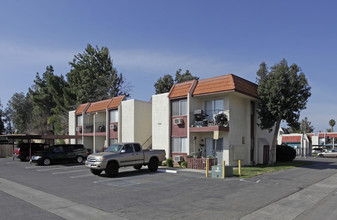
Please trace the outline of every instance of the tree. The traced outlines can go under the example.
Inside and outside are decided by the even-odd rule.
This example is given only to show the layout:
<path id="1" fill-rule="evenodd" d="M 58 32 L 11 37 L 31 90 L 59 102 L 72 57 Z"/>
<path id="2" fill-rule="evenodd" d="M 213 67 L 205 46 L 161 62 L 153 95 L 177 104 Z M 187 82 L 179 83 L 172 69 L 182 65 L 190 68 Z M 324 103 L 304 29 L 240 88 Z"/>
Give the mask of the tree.
<path id="1" fill-rule="evenodd" d="M 301 123 L 297 123 L 289 129 L 291 132 L 292 133 L 312 133 L 314 131 L 314 127 L 312 126 L 310 121 L 309 121 L 307 117 L 303 118 L 305 119 L 302 119 Z"/>
<path id="2" fill-rule="evenodd" d="M 8 109 L 7 111 L 11 112 L 12 120 L 14 128 L 18 133 L 30 133 L 30 131 L 32 131 L 31 123 L 32 117 L 33 105 L 31 97 L 27 94 L 27 96 L 26 96 L 22 93 L 15 93 L 8 102 Z"/>
<path id="3" fill-rule="evenodd" d="M 155 89 L 155 93 L 158 94 L 162 93 L 169 92 L 173 85 L 177 83 L 180 83 L 192 80 L 198 80 L 199 78 L 192 75 L 189 71 L 190 70 L 186 70 L 185 73 L 181 74 L 182 69 L 178 69 L 176 72 L 174 81 L 172 76 L 168 74 L 166 74 L 162 77 L 160 77 L 154 85 Z"/>
<path id="4" fill-rule="evenodd" d="M 48 122 L 48 118 L 52 117 L 53 112 L 51 111 L 57 106 L 50 91 L 48 82 L 49 78 L 54 76 L 54 70 L 51 65 L 46 67 L 46 71 L 42 75 L 42 79 L 38 73 L 36 74 L 36 78 L 34 81 L 35 84 L 29 90 L 29 94 L 31 95 L 33 103 L 32 126 L 35 131 L 40 134 L 48 134 L 50 131 L 53 135 L 53 125 Z"/>
<path id="5" fill-rule="evenodd" d="M 162 77 L 160 77 L 154 85 L 155 89 L 155 94 L 159 94 L 167 92 L 169 92 L 171 88 L 174 84 L 174 81 L 171 75 L 170 75 L 167 74 Z"/>
<path id="6" fill-rule="evenodd" d="M 333 132 L 333 128 L 335 125 L 335 121 L 336 120 L 332 119 L 329 121 L 329 125 L 331 126 L 331 132 Z"/>
<path id="7" fill-rule="evenodd" d="M 8 134 L 13 134 L 15 132 L 13 120 L 12 119 L 13 111 L 10 107 L 8 102 L 7 105 L 7 106 L 4 112 L 3 121 L 5 125 L 5 133 Z"/>
<path id="8" fill-rule="evenodd" d="M 3 122 L 4 113 L 2 109 L 1 99 L 0 101 L 0 134 L 3 134 L 5 130 L 4 121 Z"/>
<path id="9" fill-rule="evenodd" d="M 68 130 L 68 111 L 74 109 L 74 107 L 68 104 L 66 101 L 69 97 L 67 97 L 67 91 L 69 91 L 69 85 L 65 79 L 64 79 L 63 75 L 59 76 L 54 75 L 50 75 L 47 79 L 47 83 L 48 91 L 52 98 L 55 104 L 55 107 L 51 109 L 51 113 L 52 113 L 50 117 L 48 117 L 48 124 L 52 125 L 54 133 L 57 134 L 67 134 Z"/>
<path id="10" fill-rule="evenodd" d="M 260 122 L 259 126 L 263 129 L 269 129 L 270 131 L 274 130 L 273 139 L 270 151 L 269 164 L 271 164 L 275 162 L 276 145 L 277 137 L 281 121 L 285 120 L 289 126 L 297 126 L 301 110 L 305 109 L 308 99 L 311 95 L 310 90 L 305 74 L 301 71 L 300 67 L 293 63 L 290 67 L 284 58 L 281 62 L 276 64 L 269 69 L 264 62 L 260 64 L 260 68 L 257 72 L 258 94 L 260 100 L 257 107 L 258 115 Z"/>
<path id="11" fill-rule="evenodd" d="M 107 47 L 102 47 L 100 50 L 97 46 L 95 48 L 88 44 L 84 52 L 74 56 L 73 62 L 70 62 L 71 70 L 67 75 L 67 79 L 69 86 L 68 94 L 66 96 L 71 99 L 66 100 L 70 104 L 81 104 L 87 102 L 92 102 L 109 98 L 121 95 L 129 96 L 128 90 L 128 86 L 125 82 L 124 76 L 122 74 L 118 74 L 117 70 L 113 67 L 111 58 Z M 70 100 L 74 98 L 74 103 Z"/>

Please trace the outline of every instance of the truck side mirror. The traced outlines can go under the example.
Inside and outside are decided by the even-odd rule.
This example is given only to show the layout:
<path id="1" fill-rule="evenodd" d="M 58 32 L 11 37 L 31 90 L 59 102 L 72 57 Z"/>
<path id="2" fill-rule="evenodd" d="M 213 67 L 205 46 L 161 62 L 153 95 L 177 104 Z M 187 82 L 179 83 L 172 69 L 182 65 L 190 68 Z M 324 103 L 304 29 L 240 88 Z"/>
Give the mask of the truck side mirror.
<path id="1" fill-rule="evenodd" d="M 125 153 L 127 151 L 123 149 L 122 151 L 121 149 L 121 153 Z"/>

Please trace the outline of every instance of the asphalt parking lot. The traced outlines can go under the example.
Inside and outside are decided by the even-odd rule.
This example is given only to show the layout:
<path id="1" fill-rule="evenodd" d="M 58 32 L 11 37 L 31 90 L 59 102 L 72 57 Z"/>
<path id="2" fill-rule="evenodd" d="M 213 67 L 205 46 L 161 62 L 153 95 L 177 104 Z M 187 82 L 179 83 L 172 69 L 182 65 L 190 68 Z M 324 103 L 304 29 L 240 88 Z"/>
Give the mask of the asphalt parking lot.
<path id="1" fill-rule="evenodd" d="M 129 168 L 121 168 L 118 178 L 110 178 L 104 175 L 95 176 L 83 165 L 72 164 L 44 166 L 37 166 L 9 158 L 0 158 L 0 193 L 13 202 L 18 200 L 25 205 L 22 211 L 22 217 L 26 216 L 30 211 L 41 217 L 50 216 L 54 219 L 64 218 L 69 219 L 90 219 L 90 214 L 94 213 L 95 219 L 104 218 L 108 215 L 114 219 L 201 219 L 205 218 L 218 219 L 235 219 L 246 218 L 257 211 L 284 198 L 294 195 L 311 186 L 336 174 L 336 159 L 312 159 L 316 162 L 310 166 L 277 172 L 248 179 L 232 178 L 220 179 L 206 178 L 204 173 L 190 172 L 167 173 L 163 172 L 149 172 L 146 167 L 139 171 Z M 4 216 L 10 216 L 11 209 L 1 209 L 0 213 Z M 69 205 L 53 206 L 53 202 L 57 204 L 67 204 Z M 310 217 L 305 208 L 303 212 Z M 1 207 L 6 206 L 2 200 Z M 24 195 L 28 190 L 31 194 Z M 16 191 L 10 188 L 15 186 Z M 19 188 L 22 192 L 16 192 Z"/>

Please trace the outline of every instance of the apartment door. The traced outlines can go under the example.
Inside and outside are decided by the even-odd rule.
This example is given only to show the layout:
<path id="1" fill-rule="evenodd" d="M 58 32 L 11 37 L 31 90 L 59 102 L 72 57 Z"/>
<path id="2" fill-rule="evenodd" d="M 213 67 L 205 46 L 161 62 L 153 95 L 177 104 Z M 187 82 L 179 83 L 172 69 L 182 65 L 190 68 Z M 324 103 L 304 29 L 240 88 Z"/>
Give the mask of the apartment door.
<path id="1" fill-rule="evenodd" d="M 263 148 L 263 164 L 268 164 L 269 160 L 269 145 L 264 145 Z"/>
<path id="2" fill-rule="evenodd" d="M 218 159 L 218 163 L 222 163 L 223 157 L 223 138 L 218 138 L 220 139 L 216 140 L 212 138 L 206 138 L 206 156 L 210 156 L 215 157 Z M 215 155 L 214 153 L 215 151 Z"/>

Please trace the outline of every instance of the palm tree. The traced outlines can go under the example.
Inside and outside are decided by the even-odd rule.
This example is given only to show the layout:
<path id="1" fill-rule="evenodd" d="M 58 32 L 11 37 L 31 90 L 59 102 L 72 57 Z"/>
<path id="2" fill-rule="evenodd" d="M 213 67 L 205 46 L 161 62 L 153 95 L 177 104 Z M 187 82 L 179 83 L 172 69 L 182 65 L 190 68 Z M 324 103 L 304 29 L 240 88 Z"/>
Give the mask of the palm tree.
<path id="1" fill-rule="evenodd" d="M 333 132 L 333 128 L 335 125 L 335 121 L 336 120 L 332 119 L 329 121 L 329 125 L 331 126 L 331 132 Z"/>

